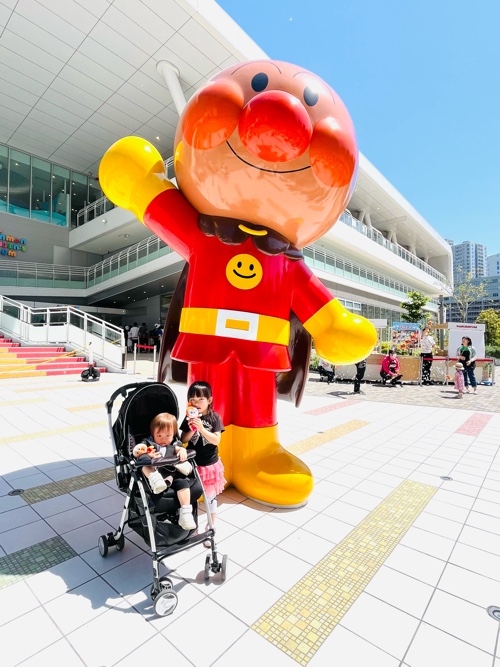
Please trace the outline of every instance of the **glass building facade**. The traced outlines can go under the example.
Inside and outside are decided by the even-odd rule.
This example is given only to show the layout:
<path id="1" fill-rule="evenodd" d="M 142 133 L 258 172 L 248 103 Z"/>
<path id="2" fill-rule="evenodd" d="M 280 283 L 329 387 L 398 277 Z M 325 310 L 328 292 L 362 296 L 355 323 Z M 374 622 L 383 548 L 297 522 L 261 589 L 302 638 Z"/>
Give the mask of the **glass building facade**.
<path id="1" fill-rule="evenodd" d="M 10 147 L 0 143 L 0 212 L 5 212 L 47 223 L 75 228 L 78 211 L 103 196 L 98 181 L 86 174 L 69 169 Z"/>

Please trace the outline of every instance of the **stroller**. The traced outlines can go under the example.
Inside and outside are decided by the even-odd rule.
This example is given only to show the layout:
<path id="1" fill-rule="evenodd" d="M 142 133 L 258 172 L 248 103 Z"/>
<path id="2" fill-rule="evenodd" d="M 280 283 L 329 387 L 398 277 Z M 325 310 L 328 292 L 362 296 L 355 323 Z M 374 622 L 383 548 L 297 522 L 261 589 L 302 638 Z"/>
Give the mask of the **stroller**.
<path id="1" fill-rule="evenodd" d="M 114 449 L 115 475 L 118 488 L 125 493 L 126 497 L 119 525 L 116 531 L 98 537 L 98 547 L 101 557 L 107 557 L 109 547 L 115 546 L 119 552 L 125 547 L 124 528 L 126 524 L 142 537 L 152 551 L 153 581 L 150 592 L 156 614 L 163 616 L 172 614 L 179 602 L 170 577 L 159 575 L 159 566 L 162 560 L 174 554 L 206 541 L 210 542 L 211 552 L 206 556 L 204 572 L 205 580 L 209 580 L 211 572 L 220 574 L 222 580 L 226 580 L 227 556 L 219 558 L 214 539 L 215 532 L 211 520 L 211 514 L 207 511 L 208 531 L 200 533 L 196 530 L 187 531 L 179 526 L 178 521 L 180 507 L 176 493 L 169 488 L 160 494 L 153 494 L 146 478 L 141 471 L 141 466 L 132 455 L 132 448 L 149 434 L 149 425 L 153 418 L 161 412 L 168 412 L 178 418 L 179 414 L 176 395 L 166 384 L 154 382 L 144 382 L 125 385 L 114 392 L 106 405 L 111 439 Z M 187 451 L 188 457 L 193 468 L 191 475 L 194 481 L 191 490 L 194 520 L 198 523 L 198 498 L 205 493 L 194 459 L 194 452 Z M 115 422 L 111 422 L 114 401 L 121 395 L 124 399 Z M 177 457 L 161 460 L 167 468 L 180 462 Z"/>

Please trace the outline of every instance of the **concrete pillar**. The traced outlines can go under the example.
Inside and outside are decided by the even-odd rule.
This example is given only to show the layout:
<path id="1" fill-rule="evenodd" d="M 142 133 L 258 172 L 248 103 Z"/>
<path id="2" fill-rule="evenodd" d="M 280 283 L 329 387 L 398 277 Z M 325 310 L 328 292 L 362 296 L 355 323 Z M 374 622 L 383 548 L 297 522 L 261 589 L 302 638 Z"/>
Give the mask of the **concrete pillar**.
<path id="1" fill-rule="evenodd" d="M 156 69 L 164 78 L 172 98 L 177 111 L 180 117 L 186 105 L 186 99 L 179 81 L 180 73 L 177 67 L 168 61 L 162 60 L 157 62 Z"/>
<path id="2" fill-rule="evenodd" d="M 372 228 L 372 224 L 370 214 L 369 212 L 365 211 L 364 219 L 364 223 L 370 228 Z"/>

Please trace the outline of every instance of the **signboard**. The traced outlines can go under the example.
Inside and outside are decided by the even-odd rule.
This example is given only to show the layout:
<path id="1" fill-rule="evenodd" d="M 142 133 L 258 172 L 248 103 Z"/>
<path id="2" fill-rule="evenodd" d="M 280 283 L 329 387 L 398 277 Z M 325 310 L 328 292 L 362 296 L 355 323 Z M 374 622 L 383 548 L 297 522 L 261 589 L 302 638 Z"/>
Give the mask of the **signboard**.
<path id="1" fill-rule="evenodd" d="M 402 352 L 409 352 L 419 347 L 420 343 L 420 325 L 417 323 L 393 322 L 392 327 L 392 345 Z"/>
<path id="2" fill-rule="evenodd" d="M 27 243 L 26 239 L 22 238 L 20 239 L 8 234 L 4 234 L 0 229 L 0 255 L 14 257 L 17 255 L 17 251 L 26 251 L 26 247 Z"/>
<path id="3" fill-rule="evenodd" d="M 484 340 L 485 324 L 471 323 L 464 323 L 448 322 L 448 356 L 455 357 L 457 348 L 461 346 L 461 341 L 464 336 L 469 338 L 472 340 L 472 344 L 476 349 L 478 358 L 485 358 L 485 345 Z"/>

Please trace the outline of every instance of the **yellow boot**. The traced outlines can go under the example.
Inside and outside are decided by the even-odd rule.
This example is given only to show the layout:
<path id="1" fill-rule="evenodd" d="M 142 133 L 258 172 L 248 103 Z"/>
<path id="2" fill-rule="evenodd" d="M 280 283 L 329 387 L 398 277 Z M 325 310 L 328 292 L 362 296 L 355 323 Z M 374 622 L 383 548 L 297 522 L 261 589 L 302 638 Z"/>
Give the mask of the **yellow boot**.
<path id="1" fill-rule="evenodd" d="M 299 507 L 305 504 L 313 488 L 313 476 L 307 465 L 280 445 L 278 438 L 278 426 L 259 428 L 241 427 L 232 425 L 232 482 L 241 493 L 259 502 L 278 507 Z"/>

